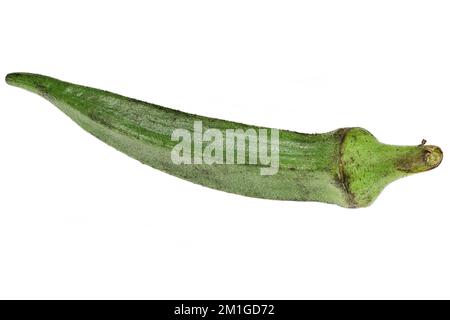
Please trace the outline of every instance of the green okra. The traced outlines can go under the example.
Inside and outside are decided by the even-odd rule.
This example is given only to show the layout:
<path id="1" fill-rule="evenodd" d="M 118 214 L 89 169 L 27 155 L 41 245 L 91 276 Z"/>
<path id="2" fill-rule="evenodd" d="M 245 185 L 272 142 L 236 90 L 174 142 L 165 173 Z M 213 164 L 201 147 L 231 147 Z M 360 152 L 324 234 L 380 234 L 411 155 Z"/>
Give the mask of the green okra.
<path id="1" fill-rule="evenodd" d="M 246 196 L 280 200 L 315 201 L 336 204 L 345 207 L 363 207 L 371 204 L 387 184 L 401 177 L 435 168 L 442 162 L 443 153 L 439 147 L 423 144 L 412 146 L 397 146 L 380 143 L 371 133 L 361 128 L 344 128 L 321 134 L 305 134 L 284 130 L 270 131 L 279 140 L 266 139 L 268 147 L 267 155 L 276 156 L 277 166 L 271 174 L 260 174 L 272 164 L 261 161 L 251 162 L 250 155 L 246 156 L 244 163 L 236 161 L 239 154 L 244 154 L 251 149 L 249 137 L 244 135 L 245 144 L 234 144 L 231 163 L 197 161 L 208 146 L 208 142 L 202 141 L 199 149 L 190 140 L 191 150 L 183 150 L 185 156 L 192 157 L 193 161 L 178 162 L 173 159 L 174 150 L 180 147 L 180 141 L 174 138 L 175 130 L 197 134 L 195 126 L 200 123 L 202 132 L 213 129 L 226 135 L 227 130 L 241 130 L 245 133 L 261 131 L 269 129 L 195 115 L 125 97 L 114 93 L 61 81 L 47 76 L 25 73 L 7 74 L 6 82 L 38 94 L 47 99 L 83 128 L 101 140 L 128 155 L 159 170 L 192 182 L 212 188 Z M 215 154 L 216 159 L 225 159 L 225 145 L 222 154 Z"/>

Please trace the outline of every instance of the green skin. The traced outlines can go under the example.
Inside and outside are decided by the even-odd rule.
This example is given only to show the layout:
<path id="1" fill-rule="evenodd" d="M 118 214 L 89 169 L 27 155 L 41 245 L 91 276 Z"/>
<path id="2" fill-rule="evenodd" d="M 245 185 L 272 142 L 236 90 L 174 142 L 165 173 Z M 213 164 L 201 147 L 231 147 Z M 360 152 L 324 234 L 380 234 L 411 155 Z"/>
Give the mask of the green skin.
<path id="1" fill-rule="evenodd" d="M 84 129 L 106 143 L 143 163 L 170 174 L 195 183 L 219 190 L 252 197 L 281 200 L 316 201 L 335 204 L 345 207 L 364 207 L 371 204 L 387 184 L 401 177 L 435 168 L 442 162 L 443 153 L 439 147 L 421 144 L 414 146 L 394 146 L 381 143 L 364 128 L 345 128 L 322 134 L 305 134 L 283 130 L 279 130 L 279 172 L 273 175 L 260 175 L 260 168 L 265 166 L 258 164 L 176 164 L 171 161 L 171 151 L 178 142 L 171 139 L 172 131 L 180 128 L 193 132 L 194 121 L 202 121 L 204 130 L 212 128 L 224 131 L 228 129 L 259 129 L 258 127 L 190 114 L 129 98 L 106 91 L 73 84 L 42 75 L 23 73 L 7 74 L 6 82 L 11 85 L 23 88 L 44 97 L 56 106 Z"/>

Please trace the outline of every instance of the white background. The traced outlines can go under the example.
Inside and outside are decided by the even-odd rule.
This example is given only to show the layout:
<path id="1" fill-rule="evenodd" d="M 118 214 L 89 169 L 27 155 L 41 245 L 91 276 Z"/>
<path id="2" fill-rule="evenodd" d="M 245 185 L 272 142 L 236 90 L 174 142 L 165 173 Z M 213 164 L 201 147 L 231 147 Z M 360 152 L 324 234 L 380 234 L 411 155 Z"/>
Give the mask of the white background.
<path id="1" fill-rule="evenodd" d="M 289 298 L 450 298 L 450 215 L 448 158 L 436 170 L 400 180 L 387 187 L 374 204 L 366 209 L 351 210 L 321 203 L 281 202 L 248 198 L 204 188 L 160 172 L 129 158 L 86 133 L 46 100 L 4 83 L 0 84 L 0 298 Z M 448 1 L 156 1 L 40 1 L 2 1 L 0 11 L 0 75 L 20 71 L 45 74 L 72 82 L 96 87 L 189 112 L 246 123 L 306 132 L 323 132 L 346 126 L 363 126 L 385 143 L 418 145 L 423 138 L 449 152 L 450 62 L 450 5 Z"/>

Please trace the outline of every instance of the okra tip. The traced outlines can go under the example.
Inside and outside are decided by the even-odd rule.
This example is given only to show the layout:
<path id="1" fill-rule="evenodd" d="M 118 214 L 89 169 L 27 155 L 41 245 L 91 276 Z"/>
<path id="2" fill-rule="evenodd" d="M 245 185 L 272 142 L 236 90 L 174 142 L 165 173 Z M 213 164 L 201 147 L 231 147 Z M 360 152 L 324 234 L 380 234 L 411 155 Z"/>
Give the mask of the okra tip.
<path id="1" fill-rule="evenodd" d="M 21 73 L 18 72 L 14 73 L 10 73 L 6 75 L 5 80 L 7 84 L 11 85 L 15 85 L 19 82 L 18 81 L 20 82 L 20 78 L 22 78 L 24 73 Z"/>
<path id="2" fill-rule="evenodd" d="M 5 79 L 6 83 L 13 86 L 20 87 L 26 89 L 31 85 L 34 80 L 35 75 L 28 73 L 14 72 L 16 73 L 10 73 L 6 75 Z"/>
<path id="3" fill-rule="evenodd" d="M 10 73 L 6 75 L 5 80 L 7 84 L 25 89 L 32 92 L 37 93 L 42 95 L 45 94 L 48 88 L 51 84 L 55 82 L 55 79 L 45 76 L 37 74 L 21 72 L 16 72 L 14 73 Z"/>

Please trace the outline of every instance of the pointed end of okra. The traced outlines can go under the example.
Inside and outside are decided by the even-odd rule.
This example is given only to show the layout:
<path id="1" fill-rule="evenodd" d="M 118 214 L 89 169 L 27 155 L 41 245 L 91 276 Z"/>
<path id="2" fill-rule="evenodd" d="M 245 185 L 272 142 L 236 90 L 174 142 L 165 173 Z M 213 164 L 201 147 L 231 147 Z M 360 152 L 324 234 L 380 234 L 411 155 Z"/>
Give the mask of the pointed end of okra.
<path id="1" fill-rule="evenodd" d="M 25 89 L 26 90 L 36 93 L 45 97 L 51 84 L 55 82 L 55 79 L 45 76 L 37 74 L 16 72 L 18 73 L 10 73 L 6 75 L 5 80 L 7 84 Z"/>
<path id="2" fill-rule="evenodd" d="M 11 85 L 14 81 L 14 78 L 17 73 L 10 73 L 6 75 L 5 80 L 6 83 Z"/>
<path id="3" fill-rule="evenodd" d="M 342 175 L 349 200 L 349 206 L 354 207 L 365 207 L 371 204 L 388 184 L 400 178 L 414 174 L 431 170 L 439 166 L 443 158 L 443 152 L 439 147 L 431 145 L 425 145 L 425 139 L 420 145 L 410 146 L 399 146 L 383 144 L 376 139 L 371 133 L 364 129 L 360 128 L 351 128 L 347 133 L 342 143 L 341 158 Z"/>
<path id="4" fill-rule="evenodd" d="M 14 86 L 20 86 L 23 84 L 30 74 L 26 73 L 10 73 L 6 75 L 5 80 L 7 84 Z"/>

